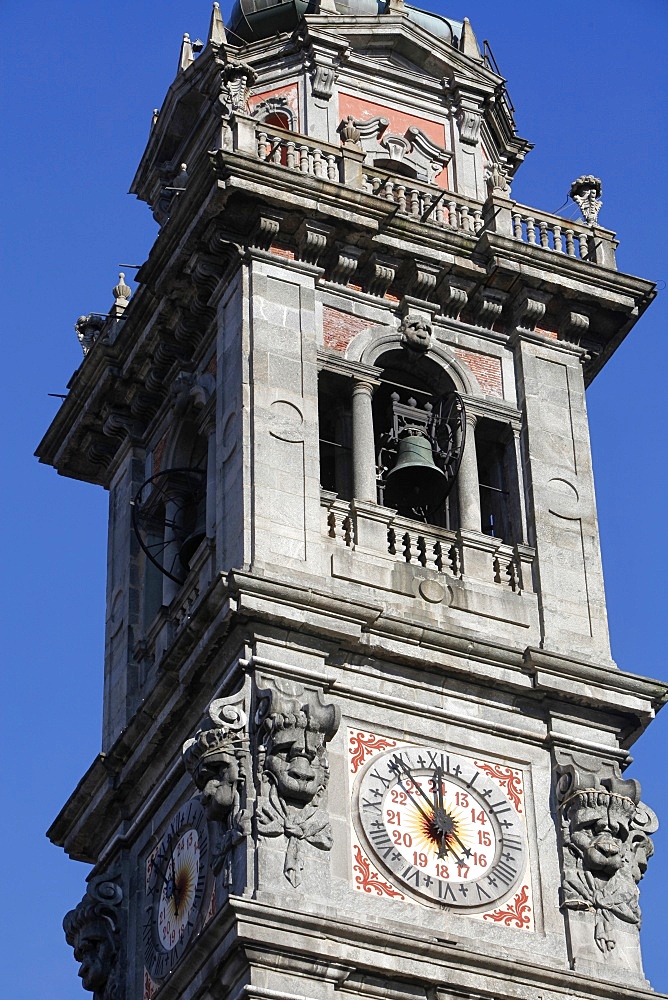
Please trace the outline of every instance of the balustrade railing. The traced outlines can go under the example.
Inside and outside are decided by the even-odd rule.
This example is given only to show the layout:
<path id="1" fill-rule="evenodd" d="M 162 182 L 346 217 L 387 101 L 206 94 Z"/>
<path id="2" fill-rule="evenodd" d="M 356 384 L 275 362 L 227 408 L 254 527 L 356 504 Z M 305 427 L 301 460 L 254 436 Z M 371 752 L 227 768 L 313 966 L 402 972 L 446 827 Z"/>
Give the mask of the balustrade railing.
<path id="1" fill-rule="evenodd" d="M 503 211 L 488 212 L 489 204 L 410 178 L 362 163 L 363 152 L 320 141 L 292 131 L 271 126 L 246 117 L 243 129 L 238 128 L 234 134 L 233 147 L 255 155 L 261 161 L 281 167 L 299 174 L 359 188 L 376 197 L 382 198 L 396 205 L 399 214 L 456 232 L 478 236 L 488 229 L 529 246 L 533 246 L 572 258 L 615 268 L 615 234 L 598 226 L 590 226 L 583 221 L 575 222 L 506 199 Z"/>
<path id="2" fill-rule="evenodd" d="M 262 125 L 256 129 L 257 153 L 258 159 L 280 165 L 299 173 L 336 182 L 342 182 L 341 157 L 340 148 L 326 143 L 319 142 L 286 130 L 272 128 Z"/>
<path id="3" fill-rule="evenodd" d="M 417 522 L 400 516 L 388 508 L 386 523 L 386 545 L 377 553 L 382 557 L 391 556 L 395 560 L 463 579 L 471 576 L 466 572 L 467 542 L 457 531 Z M 530 566 L 536 553 L 530 547 L 505 544 L 494 538 L 484 540 L 477 536 L 474 547 L 476 553 L 474 578 L 488 584 L 496 584 L 517 594 L 532 590 Z M 321 500 L 324 533 L 335 545 L 355 549 L 359 532 L 364 538 L 364 511 L 357 511 L 352 503 L 340 499 L 330 491 L 321 491 Z M 377 510 L 371 519 L 377 523 Z M 481 551 L 484 555 L 480 561 Z"/>
<path id="4" fill-rule="evenodd" d="M 388 541 L 387 552 L 399 560 L 456 576 L 460 575 L 460 559 L 455 533 L 446 529 L 442 529 L 432 526 L 417 527 L 415 523 L 394 517 L 388 525 L 387 537 Z"/>
<path id="5" fill-rule="evenodd" d="M 591 231 L 585 223 L 574 222 L 514 203 L 512 213 L 512 234 L 514 238 L 530 245 L 536 245 L 549 250 L 585 260 L 596 261 Z"/>
<path id="6" fill-rule="evenodd" d="M 483 203 L 445 190 L 410 179 L 394 175 L 385 170 L 374 170 L 362 174 L 363 186 L 368 193 L 381 197 L 398 205 L 400 213 L 448 228 L 470 233 L 476 235 L 483 229 Z"/>

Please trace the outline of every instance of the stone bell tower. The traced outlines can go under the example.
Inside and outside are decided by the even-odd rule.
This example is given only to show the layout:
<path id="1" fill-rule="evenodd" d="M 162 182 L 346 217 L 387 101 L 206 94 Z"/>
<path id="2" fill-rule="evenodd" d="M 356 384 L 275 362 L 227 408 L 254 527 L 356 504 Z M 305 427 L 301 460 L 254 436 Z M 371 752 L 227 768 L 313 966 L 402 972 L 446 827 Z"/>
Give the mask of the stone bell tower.
<path id="1" fill-rule="evenodd" d="M 161 227 L 132 296 L 121 274 L 110 313 L 82 316 L 76 326 L 85 356 L 37 455 L 62 474 L 101 485 L 110 495 L 103 746 L 48 833 L 73 858 L 95 864 L 84 897 L 64 920 L 85 987 L 99 1000 L 209 1000 L 482 998 L 536 1000 L 643 998 L 652 995 L 640 959 L 638 885 L 647 868 L 658 819 L 624 775 L 630 747 L 662 704 L 662 686 L 619 670 L 610 655 L 584 391 L 654 297 L 652 283 L 616 271 L 614 234 L 599 225 L 600 180 L 585 174 L 570 189 L 583 218 L 577 223 L 515 202 L 510 183 L 532 145 L 517 136 L 505 83 L 468 22 L 421 11 L 398 0 L 275 4 L 241 0 L 226 27 L 215 3 L 206 45 L 183 41 L 178 73 L 155 120 L 132 186 Z"/>

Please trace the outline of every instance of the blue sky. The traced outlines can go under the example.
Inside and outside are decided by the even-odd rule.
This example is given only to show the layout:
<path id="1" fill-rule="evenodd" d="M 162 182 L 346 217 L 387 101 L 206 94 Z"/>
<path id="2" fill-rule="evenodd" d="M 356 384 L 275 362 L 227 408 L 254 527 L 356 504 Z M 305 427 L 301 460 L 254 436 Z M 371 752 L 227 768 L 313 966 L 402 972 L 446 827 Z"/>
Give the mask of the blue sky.
<path id="1" fill-rule="evenodd" d="M 47 842 L 44 832 L 100 747 L 107 496 L 99 488 L 64 480 L 31 456 L 59 405 L 48 393 L 62 393 L 82 355 L 72 326 L 80 313 L 109 310 L 120 262 L 141 263 L 157 232 L 148 208 L 126 194 L 147 137 L 151 118 L 175 72 L 182 33 L 205 36 L 210 12 L 209 1 L 95 4 L 81 0 L 35 6 L 6 0 L 2 8 L 3 44 L 3 277 L 5 449 L 3 507 L 5 677 L 0 731 L 4 745 L 3 898 L 9 925 L 4 931 L 3 995 L 16 1000 L 79 1000 L 83 995 L 60 925 L 63 913 L 80 899 L 87 870 Z M 602 224 L 619 233 L 619 268 L 666 284 L 666 57 L 668 7 L 663 0 L 538 3 L 527 0 L 441 5 L 431 0 L 423 5 L 458 19 L 469 16 L 480 41 L 489 38 L 516 107 L 520 134 L 537 144 L 512 186 L 515 199 L 551 212 L 559 209 L 575 176 L 591 172 L 603 178 Z M 658 299 L 593 384 L 588 397 L 613 650 L 621 669 L 668 680 L 665 647 L 667 552 L 665 408 L 668 351 L 666 291 Z M 642 887 L 645 969 L 655 988 L 668 992 L 664 911 L 668 888 L 668 814 L 665 771 L 668 709 L 637 745 L 631 774 L 642 781 L 645 800 L 663 814 L 664 829 L 655 836 L 656 854 Z"/>

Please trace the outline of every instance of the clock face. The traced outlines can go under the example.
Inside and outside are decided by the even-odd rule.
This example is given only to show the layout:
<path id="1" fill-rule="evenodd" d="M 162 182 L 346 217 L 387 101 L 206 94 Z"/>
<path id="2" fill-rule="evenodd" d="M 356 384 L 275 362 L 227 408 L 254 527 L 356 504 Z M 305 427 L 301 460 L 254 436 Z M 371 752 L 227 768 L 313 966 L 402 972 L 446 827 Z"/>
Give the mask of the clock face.
<path id="1" fill-rule="evenodd" d="M 144 927 L 145 965 L 153 979 L 163 978 L 179 960 L 198 924 L 207 885 L 208 863 L 208 831 L 205 813 L 198 800 L 191 800 L 175 814 L 151 861 L 147 885 L 147 903 Z"/>
<path id="2" fill-rule="evenodd" d="M 373 757 L 361 778 L 358 795 L 359 820 L 370 853 L 388 873 L 393 882 L 424 898 L 455 908 L 485 908 L 510 892 L 522 876 L 525 867 L 526 849 L 523 827 L 514 807 L 500 786 L 470 759 L 425 747 L 402 747 Z"/>

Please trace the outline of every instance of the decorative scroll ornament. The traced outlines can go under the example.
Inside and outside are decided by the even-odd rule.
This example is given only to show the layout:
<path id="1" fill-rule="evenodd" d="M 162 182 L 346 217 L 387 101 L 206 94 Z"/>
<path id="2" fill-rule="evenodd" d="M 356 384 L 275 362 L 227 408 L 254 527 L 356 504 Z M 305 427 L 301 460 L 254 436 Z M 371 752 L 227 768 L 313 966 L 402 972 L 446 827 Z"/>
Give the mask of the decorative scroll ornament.
<path id="1" fill-rule="evenodd" d="M 216 825 L 218 836 L 213 852 L 213 869 L 215 874 L 224 871 L 224 884 L 230 885 L 232 880 L 232 849 L 251 833 L 251 809 L 249 803 L 252 787 L 248 729 L 248 691 L 245 687 L 239 694 L 212 701 L 207 712 L 212 723 L 183 744 L 183 763 L 201 794 L 200 799 L 208 820 Z"/>
<path id="2" fill-rule="evenodd" d="M 321 690 L 307 690 L 293 682 L 270 680 L 268 689 L 260 693 L 260 703 L 257 713 L 260 792 L 257 808 L 258 833 L 264 836 L 286 836 L 287 842 L 284 869 L 285 876 L 295 888 L 300 884 L 304 862 L 303 851 L 304 841 L 321 850 L 330 850 L 333 842 L 327 804 L 327 787 L 329 779 L 329 766 L 326 744 L 336 733 L 340 719 L 339 707 L 325 703 Z"/>
<path id="3" fill-rule="evenodd" d="M 80 963 L 79 974 L 84 990 L 93 993 L 94 1000 L 122 1000 L 119 965 L 118 961 L 120 942 L 120 907 L 123 896 L 121 888 L 115 880 L 106 874 L 91 880 L 82 901 L 64 917 L 63 926 L 67 942 L 74 950 L 75 959 Z"/>
<path id="4" fill-rule="evenodd" d="M 601 196 L 602 186 L 600 179 L 592 175 L 582 175 L 573 182 L 569 191 L 569 195 L 578 206 L 586 223 L 590 225 L 596 225 L 599 212 L 602 206 Z"/>
<path id="5" fill-rule="evenodd" d="M 658 829 L 658 820 L 653 811 L 640 801 L 641 788 L 637 781 L 614 777 L 603 778 L 583 771 L 573 765 L 561 767 L 557 787 L 557 799 L 560 811 L 563 847 L 562 908 L 589 911 L 595 916 L 594 938 L 597 946 L 604 953 L 612 951 L 616 945 L 617 920 L 640 927 L 640 917 L 638 884 L 645 872 L 654 847 L 649 835 Z"/>

